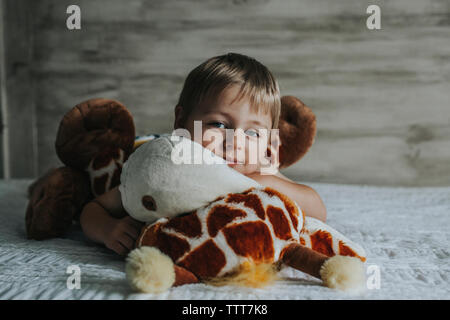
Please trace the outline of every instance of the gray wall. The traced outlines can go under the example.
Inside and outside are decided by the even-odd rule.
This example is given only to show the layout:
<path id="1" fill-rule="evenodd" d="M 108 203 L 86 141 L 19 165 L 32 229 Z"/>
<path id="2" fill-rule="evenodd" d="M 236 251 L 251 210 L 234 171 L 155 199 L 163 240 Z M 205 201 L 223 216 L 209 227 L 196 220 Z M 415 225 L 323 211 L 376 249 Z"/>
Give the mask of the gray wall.
<path id="1" fill-rule="evenodd" d="M 0 0 L 0 178 L 4 176 L 4 159 L 5 157 L 3 147 L 3 140 L 6 139 L 4 135 L 5 127 L 4 119 L 3 114 L 4 112 L 2 107 L 6 107 L 3 100 L 6 96 L 5 78 L 4 67 L 5 63 L 4 48 L 4 29 L 3 25 L 4 21 L 3 8 L 3 4 Z"/>
<path id="2" fill-rule="evenodd" d="M 10 117 L 19 116 L 13 126 L 15 131 L 27 130 L 11 144 L 11 163 L 13 176 L 27 176 L 39 174 L 59 163 L 54 151 L 54 140 L 59 120 L 68 109 L 82 101 L 96 96 L 121 100 L 135 116 L 138 134 L 171 131 L 173 123 L 173 110 L 186 75 L 194 67 L 211 56 L 232 51 L 251 55 L 267 65 L 279 80 L 283 95 L 296 95 L 314 110 L 318 120 L 318 135 L 312 149 L 300 162 L 284 171 L 290 177 L 303 181 L 312 181 L 385 185 L 450 185 L 450 2 L 446 0 L 348 0 L 344 1 L 328 0 L 302 1 L 298 0 L 173 1 L 115 0 L 51 0 L 29 1 L 6 0 L 8 9 L 6 21 L 11 31 L 7 33 L 8 107 Z M 82 9 L 82 30 L 70 31 L 65 28 L 66 6 L 77 3 Z M 366 28 L 366 7 L 371 4 L 379 4 L 382 11 L 382 30 L 372 31 Z"/>

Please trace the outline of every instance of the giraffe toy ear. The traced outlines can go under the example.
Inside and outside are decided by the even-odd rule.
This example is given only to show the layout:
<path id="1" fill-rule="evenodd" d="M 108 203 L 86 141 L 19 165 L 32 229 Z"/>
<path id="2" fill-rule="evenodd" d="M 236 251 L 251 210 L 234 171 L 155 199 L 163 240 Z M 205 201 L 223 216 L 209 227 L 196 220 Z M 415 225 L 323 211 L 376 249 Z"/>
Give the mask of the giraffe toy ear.
<path id="1" fill-rule="evenodd" d="M 139 221 L 151 223 L 162 217 L 169 218 L 195 210 L 228 193 L 241 192 L 250 188 L 260 186 L 256 181 L 227 166 L 226 161 L 201 145 L 183 136 L 168 135 L 164 134 L 157 138 L 142 144 L 132 153 L 124 164 L 120 178 L 119 190 L 124 208 L 130 216 Z"/>
<path id="2" fill-rule="evenodd" d="M 279 153 L 280 169 L 288 167 L 301 159 L 308 151 L 313 144 L 316 133 L 316 117 L 312 110 L 308 107 L 299 99 L 293 96 L 283 96 L 281 99 L 281 111 L 279 123 L 279 132 L 281 143 Z"/>

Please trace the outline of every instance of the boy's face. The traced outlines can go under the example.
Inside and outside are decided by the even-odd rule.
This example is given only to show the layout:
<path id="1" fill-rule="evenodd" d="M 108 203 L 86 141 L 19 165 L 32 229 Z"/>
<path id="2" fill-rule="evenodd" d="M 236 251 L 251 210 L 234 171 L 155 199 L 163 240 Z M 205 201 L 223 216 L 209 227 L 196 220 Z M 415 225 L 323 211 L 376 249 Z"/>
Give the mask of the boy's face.
<path id="1" fill-rule="evenodd" d="M 265 157 L 269 138 L 269 132 L 272 126 L 272 119 L 270 114 L 257 113 L 250 110 L 250 102 L 248 98 L 244 97 L 239 100 L 235 99 L 239 92 L 239 86 L 231 86 L 223 91 L 220 96 L 214 98 L 206 99 L 198 106 L 192 110 L 185 122 L 183 127 L 189 131 L 192 139 L 226 160 L 230 161 L 229 166 L 245 175 L 257 172 L 261 166 L 259 161 Z M 201 126 L 196 125 L 203 130 L 201 134 L 195 134 L 194 125 L 194 121 L 201 121 Z M 181 112 L 178 111 L 177 118 Z"/>

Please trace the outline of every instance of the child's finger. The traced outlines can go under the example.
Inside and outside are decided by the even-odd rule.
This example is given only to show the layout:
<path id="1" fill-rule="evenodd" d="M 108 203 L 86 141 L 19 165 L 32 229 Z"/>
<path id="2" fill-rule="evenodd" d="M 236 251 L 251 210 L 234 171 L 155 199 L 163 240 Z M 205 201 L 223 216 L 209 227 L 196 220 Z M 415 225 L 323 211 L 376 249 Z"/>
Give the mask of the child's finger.
<path id="1" fill-rule="evenodd" d="M 126 256 L 129 251 L 119 242 L 115 242 L 110 249 L 111 249 L 118 254 L 122 256 Z"/>
<path id="2" fill-rule="evenodd" d="M 126 249 L 126 252 L 128 252 L 134 248 L 134 240 L 132 239 L 127 235 L 122 235 L 124 236 L 120 238 L 122 239 L 119 239 L 120 244 Z"/>
<path id="3" fill-rule="evenodd" d="M 144 224 L 144 223 L 134 219 L 133 218 L 128 216 L 128 217 L 125 218 L 129 223 L 130 224 L 135 227 L 135 228 L 140 230 Z"/>
<path id="4" fill-rule="evenodd" d="M 136 240 L 140 234 L 141 230 L 141 228 L 131 224 L 125 224 L 123 228 L 124 232 L 133 239 Z"/>

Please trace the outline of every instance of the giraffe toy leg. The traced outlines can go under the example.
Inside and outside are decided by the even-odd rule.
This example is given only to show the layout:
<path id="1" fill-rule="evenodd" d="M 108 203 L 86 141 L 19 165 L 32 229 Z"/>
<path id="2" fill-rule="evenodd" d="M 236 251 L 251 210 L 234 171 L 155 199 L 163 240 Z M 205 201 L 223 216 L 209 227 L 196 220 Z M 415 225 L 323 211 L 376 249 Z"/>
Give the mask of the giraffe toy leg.
<path id="1" fill-rule="evenodd" d="M 326 287 L 342 290 L 358 290 L 362 288 L 365 282 L 365 277 L 363 263 L 358 259 L 354 257 L 343 256 L 337 255 L 333 257 L 329 257 L 323 254 L 313 250 L 300 244 L 295 243 L 289 245 L 284 251 L 282 258 L 282 262 L 287 265 L 301 271 L 311 275 L 322 280 Z"/>
<path id="2" fill-rule="evenodd" d="M 310 217 L 305 217 L 305 223 L 299 236 L 299 240 L 301 244 L 325 255 L 331 257 L 336 255 L 356 257 L 360 259 L 362 262 L 366 262 L 366 253 L 362 247 L 349 239 L 339 232 L 328 225 L 317 219 Z"/>
<path id="3" fill-rule="evenodd" d="M 186 284 L 195 283 L 199 282 L 198 278 L 192 273 L 184 268 L 173 263 L 172 259 L 163 253 L 158 248 L 147 246 L 142 246 L 130 252 L 126 261 L 126 272 L 127 278 L 132 288 L 141 292 L 150 293 L 158 293 L 163 292 L 174 286 L 180 286 Z"/>

